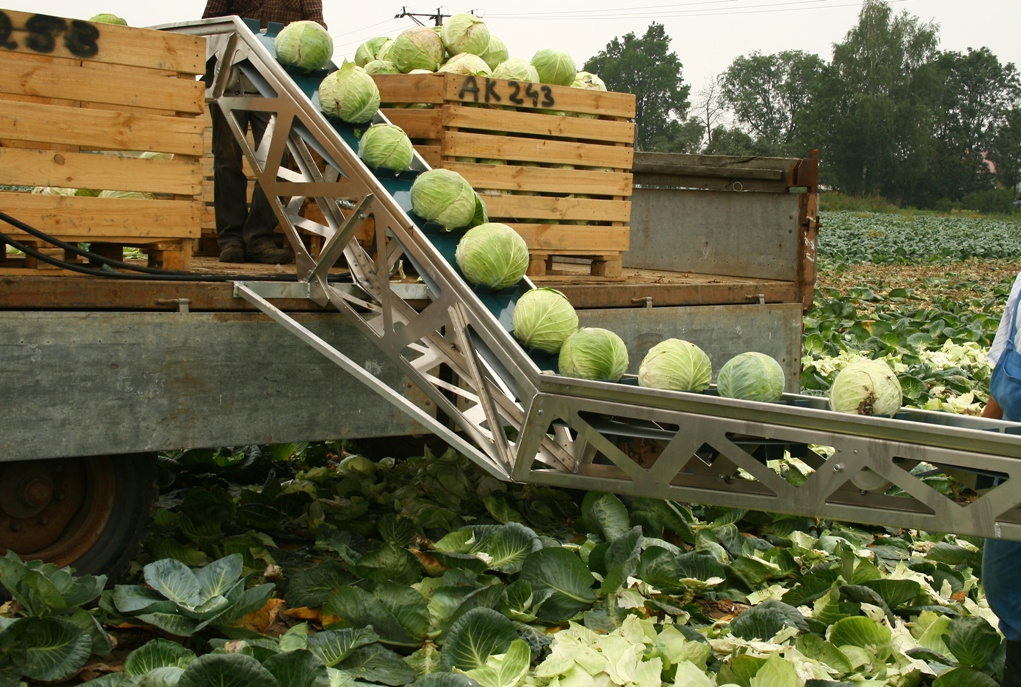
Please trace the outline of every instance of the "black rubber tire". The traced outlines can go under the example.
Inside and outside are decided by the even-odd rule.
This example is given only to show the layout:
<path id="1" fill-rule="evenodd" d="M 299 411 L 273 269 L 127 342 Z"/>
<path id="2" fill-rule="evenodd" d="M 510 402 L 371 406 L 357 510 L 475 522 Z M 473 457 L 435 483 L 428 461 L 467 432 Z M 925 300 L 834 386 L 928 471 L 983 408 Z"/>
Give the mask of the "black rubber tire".
<path id="1" fill-rule="evenodd" d="M 89 529 L 85 550 L 70 560 L 48 561 L 70 566 L 79 574 L 106 574 L 110 583 L 125 571 L 138 553 L 143 539 L 147 532 L 157 491 L 156 482 L 157 472 L 156 457 L 153 453 L 107 456 L 81 457 L 72 460 L 81 461 L 84 468 L 86 495 L 102 494 L 100 506 L 109 513 L 105 521 Z M 81 508 L 81 512 L 89 508 L 88 504 Z M 47 560 L 46 554 L 36 557 Z M 97 484 L 99 478 L 103 483 Z"/>

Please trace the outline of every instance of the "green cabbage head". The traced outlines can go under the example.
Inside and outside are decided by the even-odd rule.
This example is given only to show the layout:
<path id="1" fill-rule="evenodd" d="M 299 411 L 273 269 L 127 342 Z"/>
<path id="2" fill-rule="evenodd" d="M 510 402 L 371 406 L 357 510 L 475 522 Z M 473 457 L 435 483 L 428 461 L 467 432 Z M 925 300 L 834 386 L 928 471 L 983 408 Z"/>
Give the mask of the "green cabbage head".
<path id="1" fill-rule="evenodd" d="M 509 53 L 507 47 L 501 39 L 494 35 L 490 34 L 489 43 L 486 49 L 480 56 L 484 59 L 491 69 L 495 69 L 497 65 L 509 58 Z"/>
<path id="2" fill-rule="evenodd" d="M 378 74 L 401 74 L 400 70 L 391 62 L 387 60 L 380 60 L 372 60 L 364 65 L 364 68 L 367 73 L 371 75 Z"/>
<path id="3" fill-rule="evenodd" d="M 482 20 L 470 13 L 459 13 L 451 16 L 443 25 L 440 31 L 440 37 L 445 50 L 452 55 L 463 53 L 470 53 L 479 56 L 489 48 L 490 36 L 488 29 Z"/>
<path id="4" fill-rule="evenodd" d="M 651 348 L 640 365 L 638 377 L 640 386 L 662 389 L 699 392 L 704 391 L 711 384 L 712 372 L 711 361 L 706 353 L 696 345 L 684 340 L 672 338 L 663 341 Z"/>
<path id="5" fill-rule="evenodd" d="M 423 219 L 436 222 L 442 225 L 448 230 L 469 225 L 476 211 L 476 195 L 470 184 L 457 172 L 444 169 L 433 169 L 424 172 L 415 179 L 410 190 L 410 197 L 413 211 Z"/>
<path id="6" fill-rule="evenodd" d="M 445 72 L 476 76 L 487 76 L 491 74 L 491 69 L 484 59 L 471 53 L 461 53 L 454 56 L 438 68 L 438 72 L 444 73 Z"/>
<path id="7" fill-rule="evenodd" d="M 364 42 L 356 49 L 354 59 L 355 64 L 363 67 L 373 60 L 380 59 L 379 55 L 383 47 L 392 40 L 385 36 L 377 36 Z"/>
<path id="8" fill-rule="evenodd" d="M 359 142 L 359 155 L 369 168 L 384 168 L 399 173 L 405 171 L 410 168 L 414 155 L 414 149 L 410 139 L 401 127 L 390 124 L 375 124 L 364 132 Z"/>
<path id="9" fill-rule="evenodd" d="M 314 71 L 324 68 L 331 59 L 333 52 L 333 43 L 332 38 L 325 28 L 317 22 L 302 20 L 289 23 L 279 33 L 273 42 L 278 60 L 281 64 L 298 67 L 307 71 Z"/>
<path id="10" fill-rule="evenodd" d="M 578 329 L 578 316 L 566 296 L 559 291 L 549 288 L 530 289 L 518 299 L 512 314 L 513 331 L 516 338 L 526 347 L 537 349 L 550 353 L 557 353 L 566 339 Z"/>
<path id="11" fill-rule="evenodd" d="M 723 365 L 718 374 L 717 387 L 719 394 L 724 397 L 765 402 L 775 402 L 781 398 L 785 387 L 785 374 L 779 363 L 771 356 L 758 352 L 746 352 L 733 357 Z"/>
<path id="12" fill-rule="evenodd" d="M 829 397 L 830 408 L 838 412 L 866 415 L 890 416 L 897 412 L 902 404 L 902 389 L 899 380 L 888 364 L 883 361 L 862 358 L 849 364 L 839 371 L 831 387 Z"/>
<path id="13" fill-rule="evenodd" d="M 348 123 L 365 123 L 373 118 L 380 106 L 380 93 L 372 77 L 361 67 L 345 60 L 340 69 L 331 73 L 324 78 L 319 87 L 320 106 L 325 114 L 336 116 Z"/>
<path id="14" fill-rule="evenodd" d="M 576 65 L 572 57 L 566 52 L 554 49 L 548 48 L 537 51 L 531 61 L 537 72 L 541 83 L 566 86 L 572 85 L 577 75 Z"/>
<path id="15" fill-rule="evenodd" d="M 443 61 L 445 50 L 439 35 L 433 29 L 423 26 L 416 26 L 404 30 L 394 41 L 390 47 L 386 59 L 394 63 L 402 73 L 407 73 L 415 69 L 424 69 L 431 72 L 436 70 Z"/>
<path id="16" fill-rule="evenodd" d="M 600 77 L 589 72 L 583 71 L 577 73 L 573 82 L 572 87 L 590 90 L 607 91 L 606 85 Z"/>
<path id="17" fill-rule="evenodd" d="M 560 373 L 565 376 L 596 380 L 618 381 L 627 370 L 629 362 L 627 349 L 622 339 L 614 332 L 601 328 L 586 328 L 582 327 L 567 338 L 560 349 L 559 358 Z"/>
<path id="18" fill-rule="evenodd" d="M 538 82 L 539 78 L 538 74 L 534 66 L 522 59 L 518 58 L 510 58 L 496 66 L 492 74 L 493 78 L 505 79 L 526 82 Z"/>
<path id="19" fill-rule="evenodd" d="M 458 243 L 455 254 L 456 262 L 467 280 L 472 284 L 486 286 L 495 290 L 505 289 L 518 283 L 526 273 L 529 263 L 528 247 L 523 238 L 508 225 L 501 223 L 484 223 L 468 230 Z"/>
<path id="20" fill-rule="evenodd" d="M 89 21 L 97 23 L 104 23 L 118 25 L 127 26 L 126 20 L 116 15 L 109 13 L 101 13 L 93 16 Z"/>

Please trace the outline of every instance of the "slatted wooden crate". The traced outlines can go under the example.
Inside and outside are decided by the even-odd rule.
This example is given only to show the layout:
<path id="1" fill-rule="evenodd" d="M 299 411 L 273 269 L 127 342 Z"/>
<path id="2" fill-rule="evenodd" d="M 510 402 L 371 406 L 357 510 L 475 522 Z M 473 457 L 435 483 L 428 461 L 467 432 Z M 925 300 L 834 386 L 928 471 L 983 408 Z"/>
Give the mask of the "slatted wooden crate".
<path id="1" fill-rule="evenodd" d="M 151 263 L 170 269 L 188 268 L 194 242 L 200 237 L 204 140 L 204 85 L 196 79 L 205 71 L 205 41 L 197 37 L 2 10 L 0 15 L 0 188 L 0 208 L 19 220 L 70 243 L 90 243 L 94 251 L 118 258 L 124 246 L 138 246 L 148 253 Z M 28 190 L 39 186 L 155 193 L 152 199 L 80 197 L 31 194 Z M 35 267 L 35 260 L 22 260 L 3 253 L 0 257 L 5 272 L 20 266 Z M 47 245 L 2 223 L 2 232 L 31 245 Z M 139 159 L 144 151 L 173 153 L 174 159 Z"/>
<path id="2" fill-rule="evenodd" d="M 451 74 L 375 75 L 385 115 L 408 133 L 428 164 L 460 172 L 484 198 L 491 220 L 508 223 L 526 239 L 532 259 L 528 273 L 534 277 L 551 273 L 555 261 L 564 258 L 588 262 L 592 276 L 613 277 L 621 276 L 621 255 L 629 247 L 635 103 L 634 95 Z"/>

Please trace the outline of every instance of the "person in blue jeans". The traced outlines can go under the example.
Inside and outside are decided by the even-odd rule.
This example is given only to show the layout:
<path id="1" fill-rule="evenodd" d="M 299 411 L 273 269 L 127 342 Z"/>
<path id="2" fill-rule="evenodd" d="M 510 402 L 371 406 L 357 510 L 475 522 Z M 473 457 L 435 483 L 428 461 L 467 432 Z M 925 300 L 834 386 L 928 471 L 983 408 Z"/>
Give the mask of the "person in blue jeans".
<path id="1" fill-rule="evenodd" d="M 1017 576 L 1021 571 L 1021 542 L 987 539 L 984 546 L 982 566 L 982 580 L 989 606 L 999 619 L 999 626 L 1007 641 L 1006 659 L 1001 687 L 1021 687 L 1021 587 L 1017 583 Z M 990 398 L 982 413 L 984 417 L 1021 421 L 1021 341 L 1018 336 L 1018 304 L 1021 291 L 1021 273 L 1013 284 L 1005 309 L 988 355 L 994 370 L 990 385 Z"/>
<path id="2" fill-rule="evenodd" d="M 277 220 L 273 207 L 259 185 L 255 185 L 250 209 L 247 200 L 247 179 L 242 165 L 243 154 L 221 109 L 213 104 L 211 108 L 214 164 L 214 198 L 215 218 L 221 262 L 252 262 L 286 265 L 294 260 L 292 249 L 277 247 L 274 237 Z M 208 0 L 202 16 L 208 18 L 232 15 L 259 20 L 263 29 L 270 22 L 285 24 L 301 20 L 315 21 L 325 26 L 321 0 Z M 256 147 L 260 143 L 269 122 L 267 113 L 236 110 L 232 113 L 241 131 L 251 129 Z"/>

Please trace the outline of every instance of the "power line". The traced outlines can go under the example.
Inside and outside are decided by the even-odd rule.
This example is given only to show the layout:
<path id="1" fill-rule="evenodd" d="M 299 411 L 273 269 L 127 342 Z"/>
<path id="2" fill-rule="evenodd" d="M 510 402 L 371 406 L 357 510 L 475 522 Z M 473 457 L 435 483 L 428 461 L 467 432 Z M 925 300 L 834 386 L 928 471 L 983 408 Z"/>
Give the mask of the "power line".
<path id="1" fill-rule="evenodd" d="M 640 18 L 687 17 L 730 16 L 748 14 L 772 14 L 810 10 L 833 9 L 847 7 L 860 7 L 862 2 L 848 2 L 837 4 L 817 5 L 818 2 L 825 2 L 828 0 L 792 0 L 791 2 L 775 3 L 765 5 L 714 9 L 690 9 L 661 12 L 634 13 L 634 8 L 626 8 L 627 19 Z M 616 9 L 591 10 L 568 13 L 561 12 L 518 14 L 493 14 L 488 17 L 504 20 L 523 20 L 532 21 L 536 19 L 549 20 L 601 20 L 610 19 L 620 21 L 624 8 Z M 909 0 L 890 0 L 890 4 L 907 2 Z M 785 7 L 785 5 L 808 5 L 813 5 L 806 7 Z"/>
<path id="2" fill-rule="evenodd" d="M 437 8 L 436 12 L 432 14 L 409 12 L 406 7 L 402 7 L 400 12 L 394 17 L 395 19 L 406 18 L 411 18 L 417 25 L 424 26 L 423 22 L 419 20 L 419 17 L 424 17 L 433 20 L 436 27 L 441 26 L 443 18 L 448 18 L 452 15 L 447 14 L 443 14 L 441 8 Z"/>

